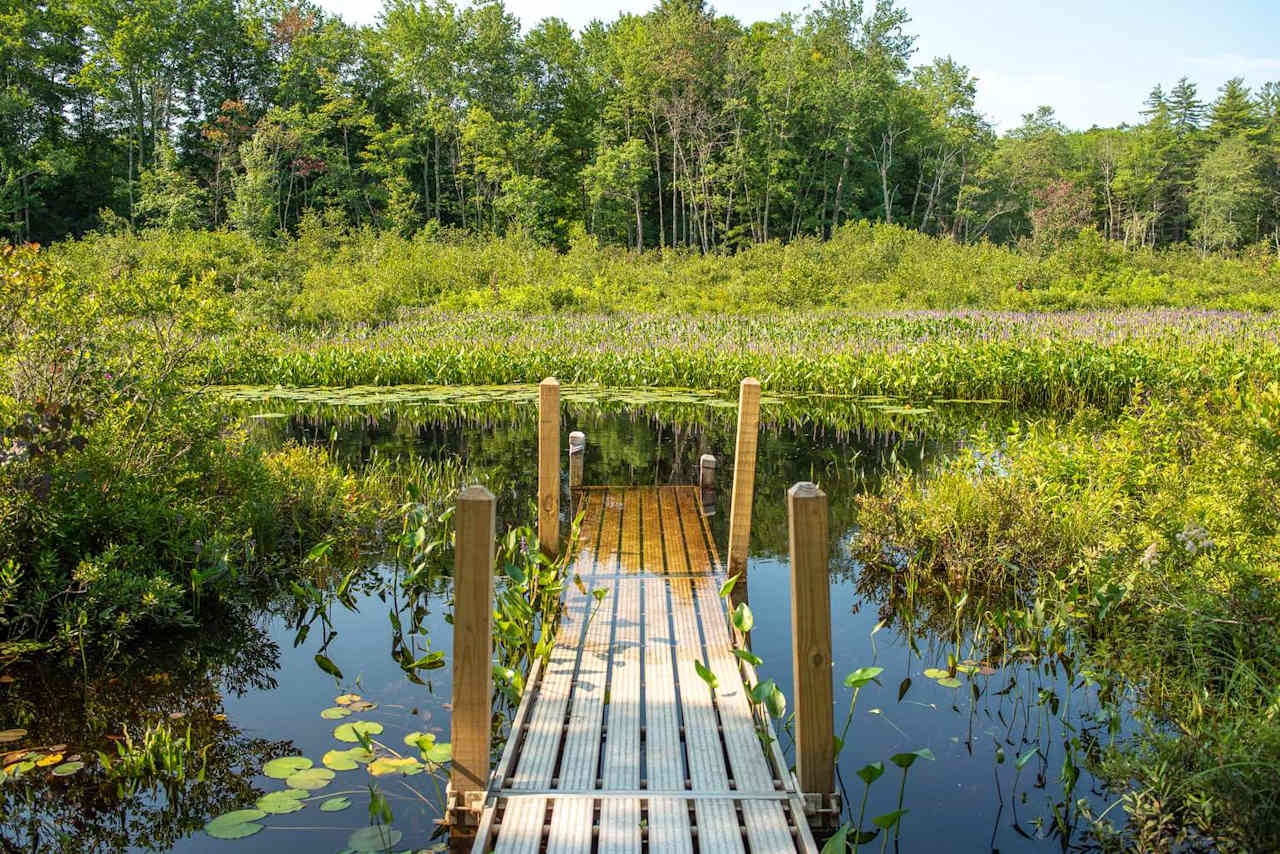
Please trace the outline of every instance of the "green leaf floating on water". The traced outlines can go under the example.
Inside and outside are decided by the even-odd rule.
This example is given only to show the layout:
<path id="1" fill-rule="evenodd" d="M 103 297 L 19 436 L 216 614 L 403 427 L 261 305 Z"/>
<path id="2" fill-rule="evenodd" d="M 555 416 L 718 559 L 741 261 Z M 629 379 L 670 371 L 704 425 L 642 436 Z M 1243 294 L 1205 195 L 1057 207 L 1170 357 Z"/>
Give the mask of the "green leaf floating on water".
<path id="1" fill-rule="evenodd" d="M 382 733 L 384 728 L 380 723 L 369 721 L 357 721 L 343 724 L 335 728 L 333 734 L 336 739 L 343 742 L 354 743 L 359 740 L 357 733 L 368 735 L 377 735 Z"/>
<path id="2" fill-rule="evenodd" d="M 308 796 L 308 791 L 297 789 L 287 789 L 282 791 L 270 792 L 259 799 L 256 804 L 259 809 L 272 814 L 286 814 L 301 810 L 305 805 L 302 800 Z"/>
<path id="3" fill-rule="evenodd" d="M 311 768 L 313 764 L 312 760 L 306 757 L 298 756 L 276 758 L 268 762 L 263 766 L 263 772 L 266 776 L 277 779 L 284 779 L 295 773 Z"/>
<path id="4" fill-rule="evenodd" d="M 335 797 L 326 800 L 320 804 L 319 809 L 325 812 L 334 812 L 344 810 L 351 806 L 351 802 L 349 798 L 343 797 Z"/>
<path id="5" fill-rule="evenodd" d="M 324 709 L 320 714 L 322 718 L 330 720 L 336 720 L 350 716 L 353 712 L 349 709 L 341 706 L 335 706 Z"/>
<path id="6" fill-rule="evenodd" d="M 316 790 L 326 786 L 334 779 L 334 771 L 327 768 L 310 768 L 289 776 L 286 780 L 286 785 L 293 789 Z"/>
<path id="7" fill-rule="evenodd" d="M 402 833 L 387 825 L 376 825 L 362 828 L 352 833 L 348 839 L 348 846 L 356 851 L 371 854 L 388 850 L 402 839 Z"/>
<path id="8" fill-rule="evenodd" d="M 949 677 L 950 673 L 948 670 L 939 668 L 929 668 L 923 671 L 923 675 L 931 679 L 941 679 Z"/>
<path id="9" fill-rule="evenodd" d="M 962 683 L 959 679 L 952 677 L 946 677 L 935 680 L 940 686 L 948 688 L 956 688 L 960 687 Z"/>
<path id="10" fill-rule="evenodd" d="M 83 768 L 85 763 L 80 761 L 63 762 L 52 769 L 52 775 L 59 777 L 70 776 Z"/>
<path id="11" fill-rule="evenodd" d="M 372 761 L 373 757 L 372 753 L 359 747 L 343 750 L 331 750 L 325 753 L 322 759 L 324 766 L 334 771 L 345 771 L 355 769 L 358 765 Z"/>
<path id="12" fill-rule="evenodd" d="M 427 761 L 437 765 L 443 764 L 450 761 L 452 757 L 452 747 L 450 742 L 441 742 L 431 745 L 429 748 L 421 749 L 422 756 Z"/>
<path id="13" fill-rule="evenodd" d="M 207 834 L 217 839 L 239 839 L 255 834 L 263 829 L 263 825 L 256 822 L 265 817 L 266 813 L 259 809 L 240 809 L 218 816 L 207 823 L 204 828 Z"/>

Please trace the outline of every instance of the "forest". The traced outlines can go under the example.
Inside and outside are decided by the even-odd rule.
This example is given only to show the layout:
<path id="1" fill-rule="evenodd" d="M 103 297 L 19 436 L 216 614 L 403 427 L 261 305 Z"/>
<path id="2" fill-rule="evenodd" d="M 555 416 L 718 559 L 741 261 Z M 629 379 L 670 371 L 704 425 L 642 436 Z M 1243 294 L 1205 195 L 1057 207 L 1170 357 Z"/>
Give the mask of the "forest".
<path id="1" fill-rule="evenodd" d="M 429 225 L 488 235 L 522 234 L 563 249 L 577 233 L 636 250 L 673 247 L 729 253 L 759 242 L 829 236 L 844 223 L 870 218 L 965 242 L 1057 241 L 1087 227 L 1127 247 L 1192 246 L 1202 253 L 1263 244 L 1280 249 L 1280 83 L 1231 79 L 1217 92 L 1201 92 L 1193 80 L 1154 86 L 1132 125 L 1068 130 L 1045 105 L 1002 134 L 974 105 L 981 81 L 950 57 L 917 57 L 909 15 L 895 0 L 828 0 L 804 14 L 751 23 L 720 15 L 700 0 L 663 0 L 648 13 L 592 22 L 578 33 L 553 16 L 526 30 L 500 2 L 389 0 L 373 26 L 353 26 L 313 4 L 224 0 L 84 0 L 74 3 L 4 0 L 0 56 L 0 226 L 13 242 L 47 242 L 104 227 L 232 228 L 262 239 L 293 231 L 310 211 L 336 224 L 412 234 Z"/>

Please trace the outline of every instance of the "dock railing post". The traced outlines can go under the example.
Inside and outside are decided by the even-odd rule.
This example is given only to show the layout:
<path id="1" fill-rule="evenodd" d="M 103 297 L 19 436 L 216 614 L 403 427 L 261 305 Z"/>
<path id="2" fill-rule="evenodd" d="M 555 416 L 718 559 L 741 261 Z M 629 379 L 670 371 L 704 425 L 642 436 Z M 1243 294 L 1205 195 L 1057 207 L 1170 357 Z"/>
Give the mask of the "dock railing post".
<path id="1" fill-rule="evenodd" d="M 795 706 L 795 750 L 797 782 L 813 817 L 826 817 L 835 794 L 833 701 L 829 577 L 828 500 L 825 493 L 813 483 L 799 482 L 787 491 L 789 545 L 791 566 L 791 604 Z"/>
<path id="2" fill-rule="evenodd" d="M 728 548 L 728 575 L 742 574 L 734 591 L 741 591 L 740 596 L 744 596 L 747 588 L 746 577 L 759 424 L 759 413 L 761 389 L 759 381 L 752 377 L 741 381 L 734 462 L 734 477 L 732 491 Z"/>
<path id="3" fill-rule="evenodd" d="M 543 552 L 554 557 L 559 551 L 560 525 L 559 512 L 560 490 L 560 383 L 554 378 L 546 378 L 539 385 L 538 479 L 538 535 Z"/>
<path id="4" fill-rule="evenodd" d="M 453 647 L 451 738 L 453 753 L 449 780 L 448 820 L 453 828 L 464 833 L 477 822 L 489 781 L 491 734 L 493 580 L 496 532 L 496 499 L 484 486 L 474 485 L 462 489 L 458 497 L 455 518 L 454 636 Z"/>
<path id="5" fill-rule="evenodd" d="M 574 431 L 569 434 L 568 448 L 569 466 L 569 487 L 571 491 L 582 487 L 584 480 L 584 460 L 586 437 L 582 431 Z"/>

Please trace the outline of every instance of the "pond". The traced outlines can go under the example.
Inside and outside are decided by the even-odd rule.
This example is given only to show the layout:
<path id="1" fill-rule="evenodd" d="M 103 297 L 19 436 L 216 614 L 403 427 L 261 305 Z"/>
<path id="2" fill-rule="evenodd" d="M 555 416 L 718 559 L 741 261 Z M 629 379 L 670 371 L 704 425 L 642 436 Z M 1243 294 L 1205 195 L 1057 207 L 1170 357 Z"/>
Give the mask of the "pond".
<path id="1" fill-rule="evenodd" d="M 418 755 L 408 741 L 448 741 L 451 638 L 447 576 L 412 605 L 400 599 L 394 562 L 383 559 L 354 575 L 342 601 L 330 595 L 319 608 L 301 591 L 276 591 L 253 608 L 220 614 L 205 630 L 159 641 L 143 655 L 124 655 L 102 674 L 85 661 L 13 668 L 0 679 L 0 729 L 26 728 L 23 738 L 0 749 L 42 747 L 62 765 L 78 754 L 90 767 L 64 777 L 40 767 L 0 787 L 0 843 L 6 850 L 235 852 L 375 850 L 361 834 L 378 806 L 400 835 L 392 851 L 436 847 L 444 777 L 429 761 L 423 774 L 372 776 L 341 753 L 361 748 L 349 724 L 369 721 L 371 737 L 401 753 Z M 856 817 L 865 795 L 858 769 L 882 761 L 886 774 L 867 789 L 864 825 L 898 807 L 901 774 L 889 757 L 926 748 L 933 757 L 910 768 L 897 851 L 1086 851 L 1096 847 L 1080 808 L 1099 814 L 1115 801 L 1087 772 L 1088 759 L 1133 728 L 1117 688 L 1076 664 L 1069 645 L 1049 643 L 1054 629 L 1022 619 L 1028 643 L 973 647 L 1011 605 L 962 599 L 958 590 L 904 588 L 900 578 L 865 570 L 850 557 L 849 543 L 857 534 L 853 497 L 893 467 L 919 468 L 946 454 L 965 453 L 969 431 L 1017 417 L 994 403 L 953 403 L 913 409 L 892 401 L 766 398 L 758 462 L 747 593 L 756 613 L 752 647 L 764 662 L 759 671 L 791 697 L 789 583 L 784 492 L 796 480 L 819 481 L 830 497 L 832 541 L 831 597 L 838 733 L 856 691 L 841 681 L 857 668 L 884 668 L 859 688 L 838 765 L 847 815 Z M 289 440 L 323 445 L 353 466 L 406 458 L 458 461 L 499 495 L 499 529 L 529 521 L 537 469 L 533 389 L 416 389 L 393 390 L 229 390 L 230 408 L 257 441 L 273 447 Z M 682 390 L 637 392 L 566 391 L 562 427 L 587 433 L 587 483 L 695 483 L 697 462 L 704 452 L 717 455 L 722 471 L 711 528 L 723 553 L 733 448 L 733 400 Z M 254 806 L 267 793 L 300 786 L 293 798 L 273 796 L 263 830 L 233 841 L 214 838 L 203 827 L 213 817 Z M 148 726 L 161 767 L 108 781 L 91 758 L 99 751 L 116 758 L 122 738 L 139 745 Z M 416 683 L 406 676 L 405 661 L 434 659 Z M 313 768 L 267 766 L 272 759 L 301 754 Z M 344 572 L 317 573 L 320 590 L 342 584 Z M 239 836 L 234 820 L 217 835 Z M 862 849 L 880 850 L 884 835 Z"/>

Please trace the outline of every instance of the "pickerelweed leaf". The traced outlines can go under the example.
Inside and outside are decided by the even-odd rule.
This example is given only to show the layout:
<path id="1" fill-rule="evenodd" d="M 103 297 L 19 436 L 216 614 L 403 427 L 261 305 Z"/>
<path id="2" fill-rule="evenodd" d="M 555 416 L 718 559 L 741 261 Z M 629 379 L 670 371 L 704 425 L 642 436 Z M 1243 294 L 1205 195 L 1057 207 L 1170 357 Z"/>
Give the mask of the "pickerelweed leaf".
<path id="1" fill-rule="evenodd" d="M 382 724 L 370 721 L 357 721 L 339 725 L 333 732 L 334 737 L 341 742 L 354 743 L 360 740 L 357 734 L 372 735 L 377 735 L 383 732 Z"/>
<path id="2" fill-rule="evenodd" d="M 884 671 L 884 667 L 862 667 L 853 671 L 846 676 L 844 682 L 845 686 L 851 688 L 860 688 L 872 681 Z"/>
<path id="3" fill-rule="evenodd" d="M 314 658 L 317 665 L 326 673 L 337 679 L 342 679 L 343 675 L 341 671 L 330 658 L 322 654 L 316 654 Z"/>
<path id="4" fill-rule="evenodd" d="M 857 776 L 867 785 L 874 783 L 884 772 L 884 767 L 883 762 L 878 761 L 866 765 L 856 771 Z"/>
<path id="5" fill-rule="evenodd" d="M 754 625 L 754 616 L 747 604 L 744 602 L 738 604 L 733 613 L 732 618 L 732 622 L 735 628 L 744 634 L 750 632 Z"/>
<path id="6" fill-rule="evenodd" d="M 876 826 L 886 830 L 892 828 L 899 823 L 901 819 L 909 810 L 901 809 L 875 817 L 872 820 Z"/>
<path id="7" fill-rule="evenodd" d="M 1039 753 L 1038 748 L 1034 748 L 1015 758 L 1015 767 L 1020 770 L 1035 756 Z"/>
<path id="8" fill-rule="evenodd" d="M 834 835 L 828 839 L 821 850 L 821 854 L 845 854 L 847 847 L 847 840 L 852 827 L 850 824 L 846 823 L 841 825 Z"/>
<path id="9" fill-rule="evenodd" d="M 718 680 L 714 673 L 701 662 L 695 660 L 694 665 L 697 675 L 714 691 L 718 685 Z"/>
<path id="10" fill-rule="evenodd" d="M 734 648 L 731 652 L 738 658 L 754 667 L 758 667 L 763 664 L 763 660 L 749 650 Z"/>
<path id="11" fill-rule="evenodd" d="M 263 772 L 266 776 L 277 779 L 284 779 L 295 773 L 311 768 L 313 764 L 311 759 L 301 756 L 280 757 L 268 762 L 263 766 Z"/>

